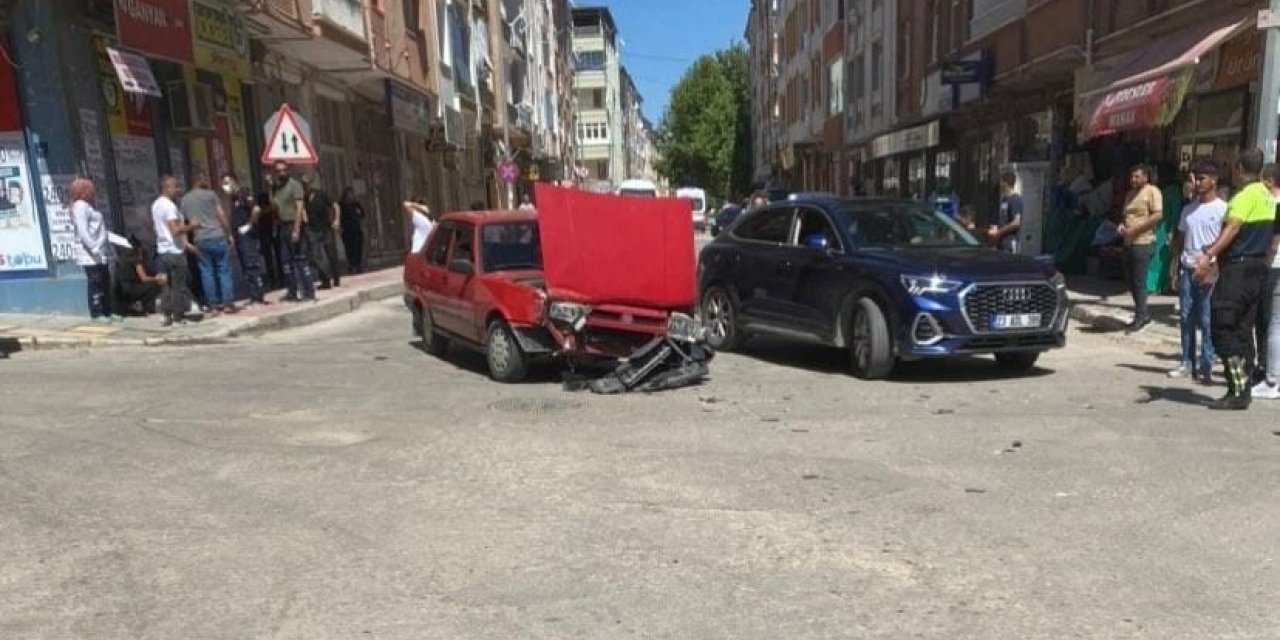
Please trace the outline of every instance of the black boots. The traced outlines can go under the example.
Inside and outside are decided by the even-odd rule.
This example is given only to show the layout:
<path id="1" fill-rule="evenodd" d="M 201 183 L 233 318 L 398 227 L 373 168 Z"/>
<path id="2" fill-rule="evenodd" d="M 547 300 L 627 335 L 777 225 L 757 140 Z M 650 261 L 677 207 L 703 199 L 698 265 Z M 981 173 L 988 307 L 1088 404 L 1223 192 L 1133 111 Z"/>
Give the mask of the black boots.
<path id="1" fill-rule="evenodd" d="M 1247 410 L 1251 403 L 1251 396 L 1250 377 L 1242 357 L 1230 357 L 1225 360 L 1225 373 L 1228 384 L 1228 394 L 1210 405 L 1210 409 L 1224 411 L 1240 411 Z"/>

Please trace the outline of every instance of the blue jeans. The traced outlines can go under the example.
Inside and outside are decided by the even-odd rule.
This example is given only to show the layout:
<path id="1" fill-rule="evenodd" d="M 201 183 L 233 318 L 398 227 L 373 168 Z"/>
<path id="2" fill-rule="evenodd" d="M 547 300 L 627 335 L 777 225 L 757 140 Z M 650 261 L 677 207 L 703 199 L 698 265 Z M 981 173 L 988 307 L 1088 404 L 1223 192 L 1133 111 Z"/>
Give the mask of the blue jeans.
<path id="1" fill-rule="evenodd" d="M 1196 284 L 1192 276 L 1192 270 L 1184 266 L 1180 266 L 1178 280 L 1180 326 L 1181 330 L 1181 365 L 1203 372 L 1212 370 L 1215 354 L 1211 338 L 1211 307 L 1212 289 L 1204 289 Z M 1196 367 L 1197 330 L 1199 333 L 1200 358 Z"/>
<path id="2" fill-rule="evenodd" d="M 209 238 L 197 241 L 198 258 L 202 286 L 205 294 L 206 303 L 210 306 L 226 306 L 234 303 L 235 296 L 229 246 L 225 238 Z"/>

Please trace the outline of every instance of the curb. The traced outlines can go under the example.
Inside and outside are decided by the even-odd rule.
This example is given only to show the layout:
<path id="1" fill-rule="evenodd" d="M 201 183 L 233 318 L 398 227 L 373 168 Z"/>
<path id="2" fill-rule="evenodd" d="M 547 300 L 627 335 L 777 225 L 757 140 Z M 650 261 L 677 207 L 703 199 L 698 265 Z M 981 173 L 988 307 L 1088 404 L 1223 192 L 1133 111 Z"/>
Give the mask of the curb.
<path id="1" fill-rule="evenodd" d="M 237 319 L 206 334 L 165 336 L 137 339 L 88 338 L 65 336 L 17 336 L 5 339 L 22 351 L 50 351 L 54 350 L 114 347 L 199 346 L 225 344 L 238 337 L 261 335 L 269 332 L 319 323 L 359 309 L 362 305 L 399 296 L 403 291 L 403 282 L 395 281 L 273 315 L 264 317 Z"/>
<path id="2" fill-rule="evenodd" d="M 1093 327 L 1104 332 L 1122 332 L 1127 325 L 1127 321 L 1087 303 L 1078 302 L 1070 304 L 1069 316 L 1071 320 Z M 1135 338 L 1144 342 L 1154 343 L 1176 347 L 1180 347 L 1180 337 L 1176 335 L 1170 335 L 1159 330 L 1153 331 L 1148 330 Z"/>

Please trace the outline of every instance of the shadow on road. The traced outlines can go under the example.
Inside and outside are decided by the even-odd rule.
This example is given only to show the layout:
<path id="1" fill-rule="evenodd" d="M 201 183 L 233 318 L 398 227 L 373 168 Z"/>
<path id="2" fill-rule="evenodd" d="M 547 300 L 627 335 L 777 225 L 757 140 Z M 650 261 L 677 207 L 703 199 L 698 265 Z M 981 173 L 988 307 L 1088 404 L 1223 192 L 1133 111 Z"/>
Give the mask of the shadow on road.
<path id="1" fill-rule="evenodd" d="M 992 358 L 975 356 L 899 363 L 888 382 L 920 384 L 993 381 L 1043 377 L 1052 374 L 1052 370 L 1039 367 L 1026 372 L 1013 372 L 999 367 Z M 846 350 L 819 345 L 800 344 L 762 339 L 755 339 L 748 343 L 740 354 L 771 364 L 828 375 L 851 376 L 849 355 Z"/>
<path id="2" fill-rule="evenodd" d="M 1137 400 L 1137 404 L 1149 404 L 1161 401 L 1196 406 L 1206 406 L 1214 399 L 1190 389 L 1182 388 L 1166 388 L 1151 386 L 1142 386 L 1141 388 L 1149 397 Z"/>
<path id="3" fill-rule="evenodd" d="M 1128 369 L 1136 372 L 1166 375 L 1170 369 L 1147 365 L 1138 365 L 1123 363 L 1121 363 L 1114 366 L 1121 368 Z"/>
<path id="4" fill-rule="evenodd" d="M 485 355 L 478 350 L 451 345 L 445 355 L 437 357 L 427 353 L 421 340 L 412 340 L 407 345 L 421 353 L 423 357 L 437 359 L 441 362 L 473 376 L 478 380 L 490 382 L 488 366 Z M 535 385 L 539 384 L 554 385 L 562 385 L 564 368 L 557 362 L 539 362 L 530 365 L 528 377 L 522 384 Z M 580 372 L 592 375 L 603 375 L 604 369 L 579 368 Z"/>

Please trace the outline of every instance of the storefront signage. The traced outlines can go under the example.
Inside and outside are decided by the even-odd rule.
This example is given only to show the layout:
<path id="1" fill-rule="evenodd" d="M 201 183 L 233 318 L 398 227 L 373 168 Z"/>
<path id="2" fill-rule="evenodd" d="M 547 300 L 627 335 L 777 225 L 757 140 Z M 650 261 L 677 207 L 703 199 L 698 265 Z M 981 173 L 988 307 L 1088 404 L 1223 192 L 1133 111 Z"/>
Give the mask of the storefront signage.
<path id="1" fill-rule="evenodd" d="M 983 64 L 981 60 L 958 60 L 943 63 L 940 68 L 941 78 L 944 85 L 979 83 L 982 79 Z"/>
<path id="2" fill-rule="evenodd" d="M 36 194 L 33 189 L 28 166 L 24 135 L 18 132 L 0 134 L 0 278 L 21 275 L 40 276 L 48 271 L 48 262 L 43 239 L 43 228 L 35 203 Z"/>
<path id="3" fill-rule="evenodd" d="M 1260 61 L 1262 52 L 1261 39 L 1257 33 L 1249 32 L 1224 44 L 1218 54 L 1217 72 L 1211 89 L 1217 91 L 1247 85 L 1259 77 Z"/>
<path id="4" fill-rule="evenodd" d="M 148 241 L 154 241 L 154 226 L 148 225 L 150 205 L 158 193 L 159 173 L 155 143 L 152 138 L 122 135 L 113 137 L 113 147 L 117 181 L 126 230 Z"/>
<path id="5" fill-rule="evenodd" d="M 194 53 L 197 66 L 241 77 L 249 77 L 253 71 L 249 57 L 249 38 L 244 22 L 236 12 L 229 8 L 197 0 L 192 3 L 192 18 L 195 43 Z"/>
<path id="6" fill-rule="evenodd" d="M 156 57 L 189 64 L 194 62 L 193 45 L 189 0 L 115 0 L 116 25 L 121 45 Z"/>
<path id="7" fill-rule="evenodd" d="M 76 259 L 74 250 L 76 239 L 75 228 L 70 209 L 72 203 L 69 194 L 69 185 L 77 177 L 74 175 L 43 175 L 40 180 L 45 214 L 49 223 L 49 240 L 53 259 L 57 262 L 68 262 Z"/>
<path id="8" fill-rule="evenodd" d="M 934 121 L 927 124 L 890 133 L 874 139 L 871 143 L 871 157 L 878 158 L 927 149 L 938 145 L 941 141 L 941 130 L 939 121 Z"/>
<path id="9" fill-rule="evenodd" d="M 403 131 L 422 136 L 427 134 L 429 126 L 429 116 L 428 101 L 426 96 L 408 87 L 394 81 L 386 80 L 386 97 L 389 116 L 394 127 Z"/>
<path id="10" fill-rule="evenodd" d="M 13 66 L 5 62 L 0 64 L 0 131 L 21 131 L 22 125 L 17 96 L 17 88 Z M 8 47 L 7 37 L 0 33 L 0 52 L 6 60 L 12 60 L 13 56 L 11 51 Z"/>
<path id="11" fill-rule="evenodd" d="M 163 97 L 162 92 L 151 70 L 148 62 L 144 57 L 108 47 L 106 51 L 122 87 L 126 92 L 156 97 Z"/>
<path id="12" fill-rule="evenodd" d="M 1086 133 L 1089 138 L 1125 131 L 1168 125 L 1180 110 L 1186 89 L 1192 77 L 1188 71 L 1109 91 L 1095 99 L 1094 106 L 1089 110 L 1090 116 Z"/>

